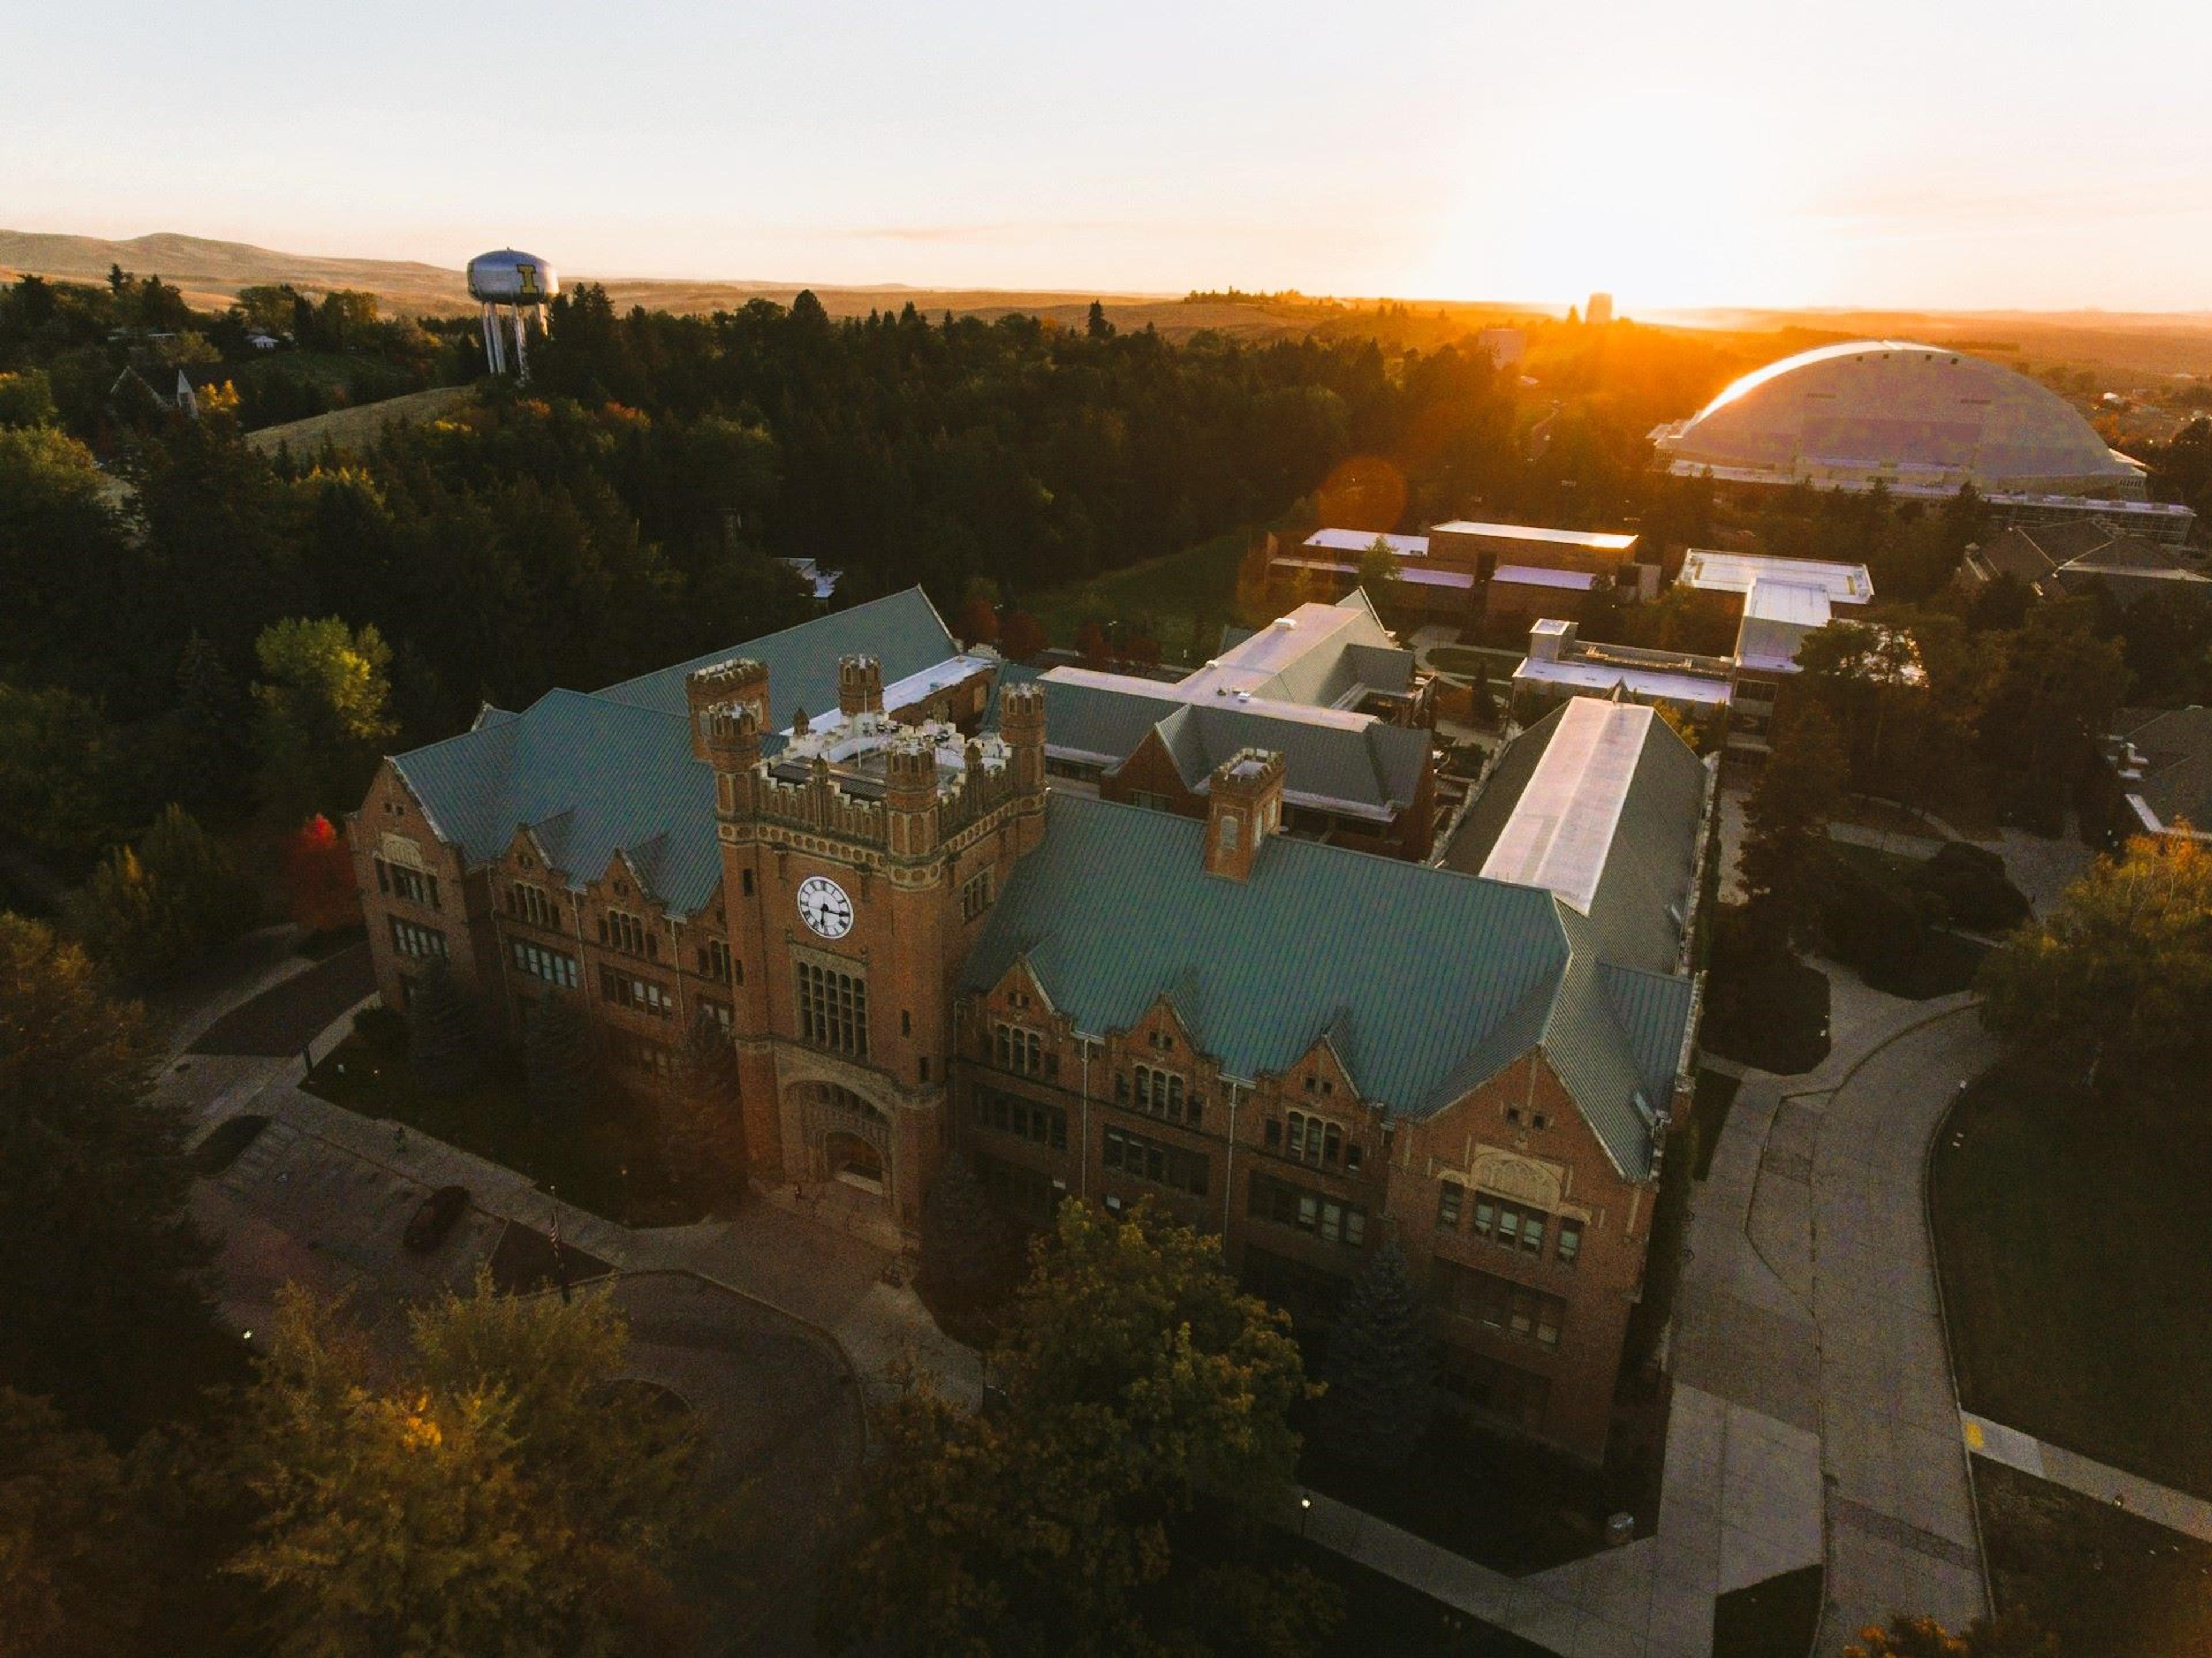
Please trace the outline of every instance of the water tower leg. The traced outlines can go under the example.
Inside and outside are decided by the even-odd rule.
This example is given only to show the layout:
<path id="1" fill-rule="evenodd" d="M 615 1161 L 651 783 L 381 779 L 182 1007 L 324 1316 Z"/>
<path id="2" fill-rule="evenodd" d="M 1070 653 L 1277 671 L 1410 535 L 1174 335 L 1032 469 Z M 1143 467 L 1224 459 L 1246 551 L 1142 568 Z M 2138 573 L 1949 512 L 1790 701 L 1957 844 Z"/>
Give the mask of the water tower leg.
<path id="1" fill-rule="evenodd" d="M 501 371 L 500 351 L 496 336 L 495 311 L 492 304 L 486 302 L 482 307 L 481 329 L 486 356 L 488 372 L 495 374 Z"/>
<path id="2" fill-rule="evenodd" d="M 515 351 L 518 367 L 518 384 L 528 384 L 529 372 L 526 352 L 526 337 L 528 331 L 527 313 L 525 307 L 518 306 L 514 310 Z"/>

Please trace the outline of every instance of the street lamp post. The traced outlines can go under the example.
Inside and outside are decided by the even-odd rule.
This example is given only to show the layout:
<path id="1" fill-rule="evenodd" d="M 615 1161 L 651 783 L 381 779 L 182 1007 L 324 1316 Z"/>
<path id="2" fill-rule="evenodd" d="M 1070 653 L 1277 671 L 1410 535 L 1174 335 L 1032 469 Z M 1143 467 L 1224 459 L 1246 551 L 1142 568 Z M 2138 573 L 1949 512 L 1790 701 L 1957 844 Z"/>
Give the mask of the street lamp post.
<path id="1" fill-rule="evenodd" d="M 1299 1500 L 1300 1510 L 1300 1534 L 1302 1540 L 1305 1539 L 1307 1533 L 1307 1525 L 1312 1507 L 1312 1502 L 1310 1495 L 1302 1493 Z"/>

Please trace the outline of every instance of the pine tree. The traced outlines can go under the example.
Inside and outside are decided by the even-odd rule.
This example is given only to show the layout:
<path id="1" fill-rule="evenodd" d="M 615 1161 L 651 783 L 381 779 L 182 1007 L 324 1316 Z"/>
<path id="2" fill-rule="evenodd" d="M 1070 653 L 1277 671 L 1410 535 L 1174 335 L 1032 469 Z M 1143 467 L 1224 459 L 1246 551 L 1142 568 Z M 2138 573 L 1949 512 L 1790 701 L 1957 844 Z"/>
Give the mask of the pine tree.
<path id="1" fill-rule="evenodd" d="M 1360 1461 L 1387 1467 L 1401 1465 L 1420 1442 L 1430 1424 L 1434 1407 L 1433 1340 L 1426 1313 L 1401 1252 L 1394 1239 L 1378 1249 L 1347 1298 L 1332 1335 L 1329 1389 L 1323 1404 L 1334 1425 L 1331 1442 Z"/>
<path id="2" fill-rule="evenodd" d="M 956 1149 L 945 1158 L 926 1198 L 921 1228 L 923 1270 L 933 1291 L 957 1309 L 993 1303 L 1010 1287 L 1014 1263 L 1012 1242 L 964 1153 Z"/>
<path id="3" fill-rule="evenodd" d="M 568 999 L 550 992 L 530 1011 L 524 1027 L 526 1101 L 532 1118 L 542 1126 L 562 1132 L 581 1123 L 592 1092 L 592 1067 L 588 1036 L 582 1017 Z"/>
<path id="4" fill-rule="evenodd" d="M 476 1079 L 481 1059 L 478 1023 L 473 1005 L 446 961 L 434 958 L 415 984 L 410 1000 L 410 1062 L 423 1081 L 435 1090 L 456 1093 Z"/>
<path id="5" fill-rule="evenodd" d="M 661 1110 L 663 1151 L 672 1177 L 711 1203 L 742 1193 L 745 1167 L 745 1147 L 739 1105 L 739 1078 L 729 1036 L 716 1019 L 702 1011 L 689 1031 L 678 1054 L 675 1086 Z"/>

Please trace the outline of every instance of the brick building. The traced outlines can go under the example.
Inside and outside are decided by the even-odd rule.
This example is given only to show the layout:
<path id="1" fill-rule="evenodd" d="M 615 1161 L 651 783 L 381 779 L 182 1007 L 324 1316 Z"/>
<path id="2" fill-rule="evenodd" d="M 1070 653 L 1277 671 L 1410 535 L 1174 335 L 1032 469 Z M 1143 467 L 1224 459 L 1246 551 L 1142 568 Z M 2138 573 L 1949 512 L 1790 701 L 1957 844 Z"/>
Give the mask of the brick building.
<path id="1" fill-rule="evenodd" d="M 537 997 L 578 997 L 611 1072 L 649 1091 L 682 1031 L 703 1017 L 726 1027 L 740 1062 L 740 1110 L 754 1177 L 832 1194 L 908 1236 L 944 1149 L 963 1141 L 1006 1210 L 1038 1224 L 1069 1194 L 1115 1209 L 1146 1195 L 1223 1239 L 1230 1263 L 1317 1338 L 1373 1248 L 1395 1235 L 1435 1296 L 1448 1377 L 1470 1405 L 1590 1458 L 1602 1455 L 1624 1330 L 1639 1286 L 1667 1135 L 1682 1105 L 1695 1012 L 1692 913 L 1710 798 L 1705 769 L 1648 710 L 1579 701 L 1520 738 L 1436 865 L 1289 834 L 1288 760 L 1256 744 L 1224 755 L 1206 778 L 1200 817 L 1048 786 L 1048 695 L 1042 683 L 991 685 L 995 663 L 960 653 L 918 592 L 868 604 L 593 695 L 555 691 L 520 715 L 489 711 L 469 733 L 387 762 L 351 827 L 381 989 L 398 1006 L 422 957 L 442 955 L 511 1034 Z"/>

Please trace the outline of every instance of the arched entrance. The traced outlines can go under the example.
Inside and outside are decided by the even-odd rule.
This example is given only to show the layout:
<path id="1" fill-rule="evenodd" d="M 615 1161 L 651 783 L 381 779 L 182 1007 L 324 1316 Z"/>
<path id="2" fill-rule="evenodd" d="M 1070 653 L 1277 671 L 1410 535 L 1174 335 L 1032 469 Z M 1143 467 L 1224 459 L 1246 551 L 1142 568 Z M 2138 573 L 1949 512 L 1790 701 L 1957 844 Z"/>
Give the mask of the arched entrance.
<path id="1" fill-rule="evenodd" d="M 892 1198 L 894 1176 L 890 1121 L 884 1112 L 850 1090 L 836 1084 L 816 1082 L 797 1084 L 793 1090 L 814 1176 L 888 1202 Z"/>

